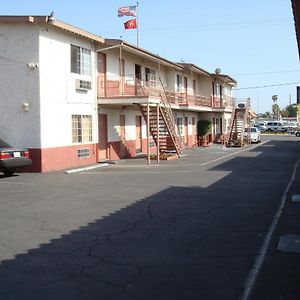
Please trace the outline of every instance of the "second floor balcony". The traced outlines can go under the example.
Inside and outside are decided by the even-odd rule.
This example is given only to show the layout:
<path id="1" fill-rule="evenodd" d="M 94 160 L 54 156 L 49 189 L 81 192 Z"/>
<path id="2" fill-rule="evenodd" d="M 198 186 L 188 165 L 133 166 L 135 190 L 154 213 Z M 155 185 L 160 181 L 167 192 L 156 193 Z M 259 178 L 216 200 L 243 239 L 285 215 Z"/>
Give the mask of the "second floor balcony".
<path id="1" fill-rule="evenodd" d="M 161 97 L 165 97 L 170 103 L 174 107 L 191 109 L 204 107 L 205 108 L 214 108 L 219 109 L 232 108 L 234 104 L 234 99 L 230 96 L 224 95 L 222 96 L 202 95 L 195 93 L 190 94 L 187 89 L 181 88 L 176 91 L 162 85 L 161 81 L 154 79 L 143 78 L 142 76 L 129 75 L 121 76 L 108 76 L 100 75 L 97 79 L 97 91 L 98 101 L 100 104 L 104 104 L 112 99 L 117 100 L 118 104 L 122 104 L 122 99 L 135 98 L 150 98 L 160 102 Z"/>

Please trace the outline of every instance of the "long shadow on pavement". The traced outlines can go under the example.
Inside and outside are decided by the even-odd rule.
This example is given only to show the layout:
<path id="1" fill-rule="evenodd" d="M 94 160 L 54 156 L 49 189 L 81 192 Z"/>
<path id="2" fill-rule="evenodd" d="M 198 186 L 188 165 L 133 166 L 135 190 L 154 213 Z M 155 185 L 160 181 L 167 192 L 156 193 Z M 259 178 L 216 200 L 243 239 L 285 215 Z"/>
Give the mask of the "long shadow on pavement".
<path id="1" fill-rule="evenodd" d="M 218 182 L 206 188 L 194 187 L 169 187 L 105 217 L 62 236 L 24 254 L 17 255 L 15 259 L 3 261 L 0 266 L 0 300 L 20 299 L 25 300 L 54 299 L 58 300 L 97 299 L 111 300 L 142 299 L 173 299 L 239 299 L 243 289 L 243 284 L 257 254 L 269 225 L 280 201 L 280 196 L 287 183 L 293 159 L 286 156 L 282 157 L 279 150 L 282 144 L 274 141 L 271 154 L 279 159 L 268 159 L 263 146 L 257 148 L 252 152 L 261 151 L 252 157 L 237 157 L 211 168 L 211 171 L 235 171 Z M 265 181 L 258 185 L 261 175 Z M 281 170 L 276 174 L 270 175 L 275 170 Z"/>

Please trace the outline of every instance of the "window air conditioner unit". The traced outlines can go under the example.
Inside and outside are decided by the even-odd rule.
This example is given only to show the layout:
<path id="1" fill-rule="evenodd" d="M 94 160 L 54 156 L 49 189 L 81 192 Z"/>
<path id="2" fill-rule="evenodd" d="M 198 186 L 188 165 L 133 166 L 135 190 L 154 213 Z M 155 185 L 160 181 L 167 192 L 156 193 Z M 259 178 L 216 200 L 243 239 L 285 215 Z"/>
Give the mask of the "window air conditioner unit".
<path id="1" fill-rule="evenodd" d="M 76 90 L 79 90 L 84 91 L 91 90 L 91 83 L 92 82 L 83 80 L 77 79 L 76 80 L 75 84 Z"/>

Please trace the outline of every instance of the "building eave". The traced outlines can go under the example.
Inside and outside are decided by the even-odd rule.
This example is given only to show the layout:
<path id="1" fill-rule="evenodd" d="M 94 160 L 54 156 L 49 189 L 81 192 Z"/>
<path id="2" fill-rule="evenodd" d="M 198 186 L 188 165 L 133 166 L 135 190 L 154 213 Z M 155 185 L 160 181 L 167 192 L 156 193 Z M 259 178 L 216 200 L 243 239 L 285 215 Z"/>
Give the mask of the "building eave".
<path id="1" fill-rule="evenodd" d="M 214 79 L 224 82 L 234 87 L 237 85 L 237 81 L 228 75 L 225 74 L 221 74 L 211 73 L 211 77 Z"/>
<path id="2" fill-rule="evenodd" d="M 191 63 L 177 63 L 177 64 L 182 66 L 184 69 L 197 74 L 204 76 L 210 77 L 210 72 L 207 71 Z"/>
<path id="3" fill-rule="evenodd" d="M 16 16 L 10 15 L 12 16 L 0 16 L 0 24 L 1 22 L 10 23 L 26 23 L 37 24 L 46 25 L 46 24 L 53 27 L 79 36 L 93 41 L 99 43 L 104 44 L 105 40 L 103 37 L 93 34 L 89 32 L 63 22 L 49 16 Z"/>
<path id="4" fill-rule="evenodd" d="M 300 59 L 300 0 L 291 0 L 292 5 L 292 9 L 294 17 L 295 29 L 296 36 L 298 47 L 298 54 Z"/>
<path id="5" fill-rule="evenodd" d="M 105 43 L 108 45 L 113 46 L 119 46 L 126 51 L 137 55 L 146 57 L 150 60 L 157 62 L 158 62 L 162 65 L 168 66 L 178 70 L 182 70 L 183 68 L 182 66 L 177 64 L 158 55 L 150 52 L 142 48 L 138 47 L 123 40 L 115 39 L 105 39 Z M 98 50 L 101 51 L 101 49 Z"/>

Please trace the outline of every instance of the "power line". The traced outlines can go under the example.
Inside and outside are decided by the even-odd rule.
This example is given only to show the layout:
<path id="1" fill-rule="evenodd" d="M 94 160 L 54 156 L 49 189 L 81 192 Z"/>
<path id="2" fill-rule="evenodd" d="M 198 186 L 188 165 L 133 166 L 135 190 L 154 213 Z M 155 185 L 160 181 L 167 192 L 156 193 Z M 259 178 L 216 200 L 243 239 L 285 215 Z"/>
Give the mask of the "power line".
<path id="1" fill-rule="evenodd" d="M 299 84 L 300 82 L 291 82 L 289 83 L 274 84 L 270 85 L 257 86 L 249 87 L 237 88 L 234 90 L 242 90 L 255 89 L 264 88 L 277 86 L 281 86 L 290 85 Z"/>
<path id="2" fill-rule="evenodd" d="M 277 71 L 262 72 L 252 73 L 244 73 L 236 74 L 232 74 L 232 76 L 244 76 L 259 75 L 276 74 L 289 73 L 296 72 L 300 72 L 300 69 L 296 69 L 298 70 L 293 70 Z"/>
<path id="3" fill-rule="evenodd" d="M 157 32 L 164 33 L 169 33 L 178 34 L 178 32 L 192 32 L 196 31 L 199 32 L 206 31 L 229 30 L 234 30 L 259 28 L 272 26 L 293 25 L 293 23 L 288 19 L 279 19 L 275 20 L 261 20 L 246 22 L 240 22 L 220 23 L 216 23 L 196 24 L 175 26 L 159 27 L 146 27 L 141 29 L 141 32 L 145 35 L 157 34 Z M 114 34 L 120 31 L 106 31 L 102 32 L 102 35 Z"/>

